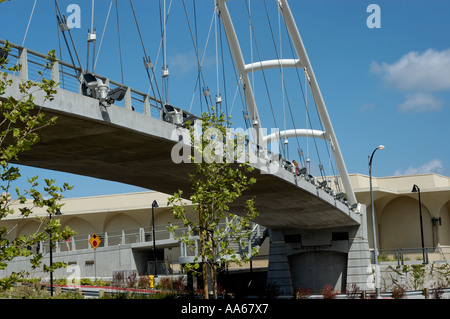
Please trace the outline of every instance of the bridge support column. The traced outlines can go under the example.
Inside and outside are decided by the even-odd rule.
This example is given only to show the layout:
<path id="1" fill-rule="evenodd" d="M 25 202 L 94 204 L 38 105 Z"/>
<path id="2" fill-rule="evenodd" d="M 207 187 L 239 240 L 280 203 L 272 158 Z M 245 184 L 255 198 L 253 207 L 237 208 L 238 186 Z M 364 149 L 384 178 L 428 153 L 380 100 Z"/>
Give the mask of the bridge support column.
<path id="1" fill-rule="evenodd" d="M 271 293 L 283 296 L 291 296 L 294 294 L 290 270 L 284 237 L 283 231 L 269 229 L 270 248 L 267 281 L 267 287 Z"/>
<path id="2" fill-rule="evenodd" d="M 362 205 L 360 213 L 360 227 L 354 227 L 350 238 L 347 268 L 347 286 L 351 289 L 352 285 L 359 287 L 362 291 L 371 290 L 368 286 L 371 273 L 372 272 L 368 239 L 367 225 L 366 206 Z"/>
<path id="3" fill-rule="evenodd" d="M 371 273 L 369 248 L 368 243 L 365 207 L 361 207 L 361 212 L 357 214 L 360 218 L 360 225 L 330 228 L 310 229 L 284 229 L 270 230 L 270 250 L 267 280 L 267 288 L 280 297 L 294 297 L 297 289 L 308 289 L 313 293 L 319 294 L 324 286 L 330 286 L 336 291 L 342 293 L 357 287 L 361 290 L 368 290 L 368 280 Z"/>

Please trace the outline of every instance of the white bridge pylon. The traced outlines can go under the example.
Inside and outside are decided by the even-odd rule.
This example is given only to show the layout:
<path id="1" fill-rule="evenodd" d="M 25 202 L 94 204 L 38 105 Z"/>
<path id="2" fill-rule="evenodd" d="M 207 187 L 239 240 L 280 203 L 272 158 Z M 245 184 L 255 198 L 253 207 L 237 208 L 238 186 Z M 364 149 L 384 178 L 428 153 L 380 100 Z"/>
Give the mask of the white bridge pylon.
<path id="1" fill-rule="evenodd" d="M 329 142 L 342 182 L 348 200 L 351 207 L 356 207 L 357 201 L 348 174 L 342 154 L 317 81 L 299 32 L 287 0 L 275 0 L 280 11 L 295 49 L 298 59 L 279 59 L 255 62 L 250 64 L 245 64 L 243 56 L 228 8 L 225 2 L 230 0 L 214 0 L 217 13 L 222 22 L 233 57 L 243 90 L 251 122 L 256 133 L 258 144 L 266 145 L 272 141 L 279 139 L 288 137 L 305 136 L 324 139 Z M 325 131 L 321 131 L 305 129 L 299 129 L 282 131 L 266 136 L 262 136 L 262 127 L 254 95 L 248 74 L 260 70 L 275 68 L 302 68 L 305 74 L 318 111 L 321 122 Z"/>

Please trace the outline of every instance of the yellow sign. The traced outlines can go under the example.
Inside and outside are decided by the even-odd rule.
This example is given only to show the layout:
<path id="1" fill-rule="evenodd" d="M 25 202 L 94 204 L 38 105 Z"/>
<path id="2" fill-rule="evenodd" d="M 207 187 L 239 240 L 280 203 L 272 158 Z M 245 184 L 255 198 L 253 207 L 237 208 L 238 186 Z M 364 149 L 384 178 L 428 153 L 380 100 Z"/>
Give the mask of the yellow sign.
<path id="1" fill-rule="evenodd" d="M 100 238 L 98 237 L 96 233 L 94 233 L 90 239 L 89 242 L 90 243 L 92 248 L 95 250 L 97 249 L 101 242 Z"/>

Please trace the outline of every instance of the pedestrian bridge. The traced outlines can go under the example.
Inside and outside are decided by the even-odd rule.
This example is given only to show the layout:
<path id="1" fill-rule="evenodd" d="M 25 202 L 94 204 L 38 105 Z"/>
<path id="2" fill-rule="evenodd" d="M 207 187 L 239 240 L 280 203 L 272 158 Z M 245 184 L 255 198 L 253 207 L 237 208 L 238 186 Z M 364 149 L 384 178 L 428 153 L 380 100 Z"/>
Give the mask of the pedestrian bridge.
<path id="1" fill-rule="evenodd" d="M 56 124 L 40 131 L 41 141 L 30 150 L 21 155 L 18 164 L 81 175 L 138 186 L 144 188 L 170 194 L 182 189 L 187 198 L 191 193 L 188 174 L 194 172 L 195 164 L 175 163 L 172 159 L 172 150 L 180 141 L 183 131 L 182 123 L 185 119 L 197 117 L 174 107 L 175 113 L 157 105 L 165 105 L 153 97 L 98 75 L 93 75 L 112 91 L 124 93 L 122 101 L 106 106 L 105 101 L 87 95 L 82 76 L 84 71 L 62 61 L 55 63 L 50 71 L 45 69 L 45 55 L 13 44 L 9 64 L 21 63 L 22 71 L 9 75 L 13 82 L 0 99 L 10 96 L 20 99 L 19 84 L 24 80 L 40 78 L 36 70 L 43 71 L 43 77 L 61 83 L 53 101 L 45 101 L 43 93 L 35 93 L 35 106 L 50 116 L 58 116 Z M 289 162 L 270 152 L 253 153 L 259 159 L 250 163 L 255 169 L 252 173 L 258 182 L 236 203 L 229 210 L 237 214 L 246 199 L 255 198 L 256 210 L 260 213 L 255 222 L 270 229 L 270 251 L 268 277 L 268 284 L 276 284 L 280 289 L 280 294 L 293 295 L 296 286 L 311 287 L 318 291 L 320 286 L 331 283 L 341 290 L 348 284 L 366 285 L 368 274 L 367 267 L 370 263 L 365 218 L 365 207 L 345 199 L 344 193 L 338 193 L 330 188 L 327 181 L 321 181 L 300 171 L 298 175 Z"/>
<path id="2" fill-rule="evenodd" d="M 171 122 L 157 105 L 158 101 L 154 98 L 108 79 L 95 75 L 112 88 L 121 88 L 126 92 L 121 105 L 102 106 L 97 99 L 83 95 L 80 83 L 77 78 L 77 69 L 71 65 L 60 61 L 44 75 L 61 83 L 53 101 L 44 101 L 44 95 L 37 92 L 35 102 L 49 117 L 57 115 L 58 119 L 55 125 L 42 130 L 40 143 L 21 155 L 19 164 L 81 175 L 133 185 L 170 194 L 182 189 L 186 195 L 190 196 L 190 186 L 187 174 L 194 171 L 194 164 L 182 163 L 177 164 L 172 160 L 171 151 L 179 141 L 183 128 Z M 355 226 L 360 224 L 360 215 L 357 209 L 351 207 L 342 195 L 322 185 L 316 179 L 304 174 L 297 174 L 284 159 L 269 161 L 270 152 L 263 157 L 259 156 L 257 162 L 252 164 L 256 169 L 253 174 L 258 182 L 241 200 L 255 196 L 257 209 L 260 214 L 256 222 L 269 228 L 276 229 L 280 228 L 311 229 L 346 226 Z M 17 86 L 22 80 L 33 79 L 31 65 L 45 66 L 45 55 L 13 44 L 13 50 L 9 53 L 10 63 L 19 62 L 24 66 L 19 74 L 11 75 L 14 84 L 7 89 L 5 96 L 12 96 L 18 99 L 21 95 Z M 195 117 L 192 115 L 184 112 L 184 117 Z M 64 71 L 64 83 L 61 81 Z"/>

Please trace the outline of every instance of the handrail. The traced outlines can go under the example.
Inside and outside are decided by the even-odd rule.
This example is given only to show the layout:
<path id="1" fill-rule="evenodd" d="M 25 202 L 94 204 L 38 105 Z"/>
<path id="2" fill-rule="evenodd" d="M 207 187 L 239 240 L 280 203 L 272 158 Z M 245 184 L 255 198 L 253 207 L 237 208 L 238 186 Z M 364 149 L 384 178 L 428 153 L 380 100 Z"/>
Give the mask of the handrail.
<path id="1" fill-rule="evenodd" d="M 165 102 L 152 96 L 113 80 L 98 74 L 92 73 L 95 77 L 115 86 L 131 90 L 129 91 L 141 97 L 139 101 L 145 104 L 147 99 L 156 103 L 155 105 L 148 103 L 148 112 L 143 112 L 144 114 L 151 115 L 150 108 L 152 107 L 158 110 L 158 115 L 161 110 L 157 105 L 164 105 Z M 61 60 L 58 60 L 56 68 L 52 69 L 51 78 L 59 82 L 60 75 L 66 76 L 70 76 L 77 79 L 79 86 L 77 93 L 80 93 L 81 81 L 79 77 L 86 70 Z M 46 59 L 47 55 L 41 53 L 14 43 L 8 42 L 11 48 L 17 49 L 19 52 L 18 56 L 10 53 L 10 55 L 15 57 L 20 61 L 20 53 L 26 50 L 26 54 L 21 63 L 22 64 L 29 62 L 27 55 L 34 56 L 41 59 Z M 59 66 L 71 69 L 76 71 L 76 75 L 71 75 L 61 70 Z M 188 116 L 196 117 L 195 115 L 182 109 L 182 112 Z M 24 78 L 28 79 L 28 68 L 24 68 L 27 74 L 23 74 Z M 7 41 L 3 39 L 0 39 L 0 43 L 4 45 Z M 36 61 L 32 61 L 33 63 L 38 64 Z M 45 64 L 39 64 L 44 67 L 45 67 Z M 130 104 L 130 109 L 133 107 Z M 132 100 L 130 96 L 130 102 Z"/>

